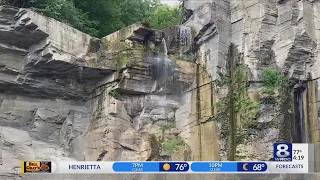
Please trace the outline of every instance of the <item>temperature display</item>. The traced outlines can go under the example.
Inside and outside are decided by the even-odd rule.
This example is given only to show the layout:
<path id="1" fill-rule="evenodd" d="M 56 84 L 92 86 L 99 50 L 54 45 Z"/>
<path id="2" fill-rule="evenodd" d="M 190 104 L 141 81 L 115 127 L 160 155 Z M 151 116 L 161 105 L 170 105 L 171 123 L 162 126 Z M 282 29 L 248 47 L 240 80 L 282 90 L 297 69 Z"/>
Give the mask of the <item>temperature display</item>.
<path id="1" fill-rule="evenodd" d="M 189 170 L 189 164 L 186 162 L 115 162 L 112 167 L 115 172 L 133 172 L 137 173 L 150 172 L 185 172 Z"/>
<path id="2" fill-rule="evenodd" d="M 304 156 L 302 150 L 293 150 L 293 160 L 304 160 Z"/>
<path id="3" fill-rule="evenodd" d="M 186 162 L 161 162 L 160 165 L 160 171 L 166 171 L 171 172 L 169 171 L 173 172 L 171 171 L 178 172 L 185 172 L 189 170 L 189 164 Z"/>
<path id="4" fill-rule="evenodd" d="M 267 170 L 267 164 L 263 162 L 238 162 L 238 171 L 241 172 L 263 172 Z"/>

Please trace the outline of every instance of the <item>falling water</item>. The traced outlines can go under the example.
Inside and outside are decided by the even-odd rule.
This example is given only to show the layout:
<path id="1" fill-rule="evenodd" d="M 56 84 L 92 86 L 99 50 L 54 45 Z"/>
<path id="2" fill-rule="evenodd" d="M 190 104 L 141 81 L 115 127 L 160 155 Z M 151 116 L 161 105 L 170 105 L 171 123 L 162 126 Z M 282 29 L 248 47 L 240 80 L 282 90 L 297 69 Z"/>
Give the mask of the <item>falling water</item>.
<path id="1" fill-rule="evenodd" d="M 192 32 L 190 28 L 185 26 L 180 26 L 179 30 L 180 40 L 180 46 L 179 50 L 180 56 L 187 51 L 191 49 L 192 43 Z"/>
<path id="2" fill-rule="evenodd" d="M 162 82 L 160 82 L 168 77 L 168 63 L 167 61 L 168 51 L 165 39 L 163 37 L 160 47 L 160 53 L 161 53 L 159 57 L 160 59 L 158 60 L 157 67 L 157 75 L 158 79 L 157 84 L 158 86 L 162 84 Z M 158 88 L 158 93 L 164 92 L 162 91 L 166 89 L 166 84 L 164 84 L 164 87 L 162 87 Z"/>
<path id="3" fill-rule="evenodd" d="M 176 61 L 171 60 L 169 55 L 170 51 L 168 49 L 166 42 L 167 41 L 163 38 L 160 45 L 160 53 L 156 55 L 148 54 L 146 57 L 147 62 L 152 64 L 148 66 L 150 76 L 151 74 L 155 81 L 150 90 L 150 92 L 166 95 L 170 94 L 174 94 L 183 92 L 183 88 L 186 85 L 179 81 L 178 80 L 180 76 L 180 70 L 175 62 Z M 184 44 L 188 45 L 191 41 L 189 42 L 188 38 L 183 38 Z M 185 35 L 189 33 L 189 29 L 185 27 L 184 35 L 181 37 L 185 37 Z"/>
<path id="4" fill-rule="evenodd" d="M 160 46 L 160 53 L 164 55 L 165 56 L 167 56 L 168 52 L 168 51 L 165 39 L 163 38 L 161 43 Z"/>
<path id="5" fill-rule="evenodd" d="M 83 73 L 83 68 L 85 64 L 85 60 L 81 58 L 77 60 L 77 65 L 79 72 L 78 70 L 79 74 L 79 81 L 81 82 L 82 81 Z"/>
<path id="6" fill-rule="evenodd" d="M 168 58 L 168 51 L 165 39 L 162 39 L 162 41 L 160 47 L 160 54 L 156 57 L 154 58 L 156 65 L 155 63 L 156 69 L 156 84 L 154 88 L 153 88 L 156 92 L 161 93 L 165 93 L 168 91 L 167 87 L 167 83 L 168 81 L 172 81 L 174 80 L 173 76 L 175 72 L 176 68 L 177 69 L 175 64 L 172 60 Z"/>

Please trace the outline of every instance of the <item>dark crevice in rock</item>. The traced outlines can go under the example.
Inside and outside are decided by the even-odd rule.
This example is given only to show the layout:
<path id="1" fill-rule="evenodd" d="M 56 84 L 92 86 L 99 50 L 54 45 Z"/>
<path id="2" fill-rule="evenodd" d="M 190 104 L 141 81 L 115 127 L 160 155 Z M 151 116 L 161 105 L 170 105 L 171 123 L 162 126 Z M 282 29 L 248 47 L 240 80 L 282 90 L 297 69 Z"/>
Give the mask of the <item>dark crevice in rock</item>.
<path id="1" fill-rule="evenodd" d="M 98 159 L 95 161 L 102 161 L 103 160 L 105 156 L 108 152 L 107 150 L 103 150 L 99 155 Z"/>
<path id="2" fill-rule="evenodd" d="M 277 3 L 280 4 L 284 4 L 288 1 L 290 0 L 277 0 Z"/>
<path id="3" fill-rule="evenodd" d="M 211 34 L 211 36 L 212 36 L 216 34 L 217 33 L 216 28 L 217 27 L 214 27 L 215 23 L 213 22 L 209 22 L 211 23 L 206 24 L 199 32 L 194 39 L 194 40 L 196 43 L 195 49 L 199 49 L 198 48 L 201 44 L 205 42 L 205 40 L 200 40 L 203 39 L 205 34 Z M 210 30 L 211 32 L 209 33 L 205 31 Z M 205 39 L 209 38 L 210 36 L 206 36 Z"/>

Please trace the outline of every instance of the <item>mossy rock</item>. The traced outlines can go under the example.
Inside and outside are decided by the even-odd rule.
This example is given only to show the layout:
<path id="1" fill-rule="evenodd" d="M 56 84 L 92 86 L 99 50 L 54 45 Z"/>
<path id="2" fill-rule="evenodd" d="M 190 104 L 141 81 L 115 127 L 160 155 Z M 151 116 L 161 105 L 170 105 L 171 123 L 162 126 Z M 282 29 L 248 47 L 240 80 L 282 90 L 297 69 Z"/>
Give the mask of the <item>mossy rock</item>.
<path id="1" fill-rule="evenodd" d="M 162 144 L 162 151 L 166 153 L 171 153 L 176 149 L 184 147 L 186 144 L 181 138 L 178 138 L 174 139 L 168 139 L 164 140 L 164 142 Z"/>
<path id="2" fill-rule="evenodd" d="M 88 50 L 87 54 L 88 53 L 93 53 L 97 52 L 99 45 L 99 39 L 91 38 L 93 39 L 90 39 Z"/>
<path id="3" fill-rule="evenodd" d="M 101 41 L 103 49 L 108 50 L 110 47 L 110 42 L 109 42 L 105 39 L 101 39 Z"/>

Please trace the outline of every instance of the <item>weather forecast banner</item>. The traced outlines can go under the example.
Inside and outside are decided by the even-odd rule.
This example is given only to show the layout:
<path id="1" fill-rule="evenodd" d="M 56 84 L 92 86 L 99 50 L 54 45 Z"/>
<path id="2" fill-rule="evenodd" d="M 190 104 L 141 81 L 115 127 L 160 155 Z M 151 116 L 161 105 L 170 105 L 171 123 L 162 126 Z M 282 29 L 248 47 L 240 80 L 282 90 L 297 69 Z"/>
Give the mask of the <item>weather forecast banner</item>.
<path id="1" fill-rule="evenodd" d="M 309 163 L 314 161 L 314 145 L 307 144 L 275 143 L 273 149 L 274 156 L 273 161 L 261 162 L 203 162 L 205 161 L 197 162 L 119 162 L 97 161 L 74 161 L 46 162 L 42 161 L 28 162 L 22 162 L 21 173 L 46 173 L 69 174 L 77 173 L 78 174 L 92 174 L 115 173 L 307 173 L 314 172 L 314 163 Z"/>

